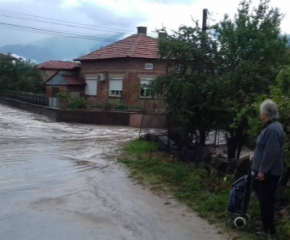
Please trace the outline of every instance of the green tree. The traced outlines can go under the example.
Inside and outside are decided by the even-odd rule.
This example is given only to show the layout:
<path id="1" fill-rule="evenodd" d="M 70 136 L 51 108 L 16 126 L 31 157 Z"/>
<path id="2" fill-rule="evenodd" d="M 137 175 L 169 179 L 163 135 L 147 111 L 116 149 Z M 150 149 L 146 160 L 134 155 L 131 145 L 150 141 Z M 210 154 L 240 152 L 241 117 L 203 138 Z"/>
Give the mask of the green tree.
<path id="1" fill-rule="evenodd" d="M 219 65 L 220 82 L 223 86 L 222 108 L 226 109 L 227 114 L 223 115 L 224 128 L 226 128 L 228 145 L 228 158 L 238 158 L 240 154 L 241 150 L 247 139 L 249 127 L 247 115 L 252 114 L 250 106 L 259 95 L 269 93 L 269 86 L 275 84 L 275 80 L 278 74 L 285 65 L 289 63 L 289 54 L 288 41 L 287 37 L 282 35 L 280 25 L 283 17 L 277 8 L 270 8 L 268 0 L 262 0 L 257 8 L 251 11 L 251 0 L 245 0 L 240 3 L 238 12 L 233 20 L 226 15 L 222 21 L 214 27 L 216 33 L 220 49 L 219 53 L 222 57 L 222 61 Z"/>
<path id="2" fill-rule="evenodd" d="M 29 92 L 38 93 L 43 92 L 44 88 L 44 84 L 39 70 L 36 65 L 29 61 L 28 61 L 22 59 L 18 59 L 14 61 L 6 60 L 0 60 L 0 90 L 11 90 Z"/>
<path id="3" fill-rule="evenodd" d="M 205 144 L 206 137 L 215 125 L 216 114 L 212 110 L 218 103 L 218 98 L 219 86 L 216 69 L 218 54 L 218 45 L 213 35 L 209 32 L 203 32 L 197 21 L 193 27 L 188 27 L 182 26 L 174 34 L 170 35 L 163 33 L 164 37 L 159 40 L 159 50 L 160 58 L 167 63 L 167 71 L 165 75 L 157 78 L 151 86 L 155 92 L 162 95 L 165 101 L 170 119 L 179 125 L 182 129 L 179 133 L 183 133 L 183 138 L 187 141 L 191 141 L 195 139 L 201 144 Z"/>
<path id="4" fill-rule="evenodd" d="M 251 12 L 251 0 L 243 0 L 239 5 L 237 13 L 232 20 L 227 15 L 209 31 L 203 32 L 197 23 L 192 27 L 183 26 L 172 35 L 160 39 L 159 44 L 160 59 L 167 62 L 167 72 L 165 76 L 158 77 L 153 83 L 152 87 L 157 93 L 162 94 L 167 105 L 169 114 L 173 118 L 178 120 L 184 131 L 186 137 L 196 135 L 200 144 L 204 144 L 208 132 L 218 127 L 226 132 L 229 158 L 239 158 L 242 147 L 247 142 L 249 127 L 248 116 L 258 117 L 251 106 L 261 94 L 269 94 L 269 86 L 276 84 L 276 78 L 280 71 L 290 62 L 289 55 L 288 38 L 281 33 L 280 26 L 283 17 L 278 9 L 269 7 L 269 0 L 262 0 L 256 9 Z"/>

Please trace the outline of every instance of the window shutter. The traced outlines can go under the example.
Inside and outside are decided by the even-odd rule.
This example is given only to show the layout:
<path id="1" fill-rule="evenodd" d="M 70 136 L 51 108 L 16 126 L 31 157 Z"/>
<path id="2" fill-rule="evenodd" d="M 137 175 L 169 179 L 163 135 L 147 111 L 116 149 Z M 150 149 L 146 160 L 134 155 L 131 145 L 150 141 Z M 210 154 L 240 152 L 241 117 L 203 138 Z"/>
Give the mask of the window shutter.
<path id="1" fill-rule="evenodd" d="M 122 79 L 111 79 L 110 82 L 110 91 L 122 91 L 123 87 L 123 83 Z"/>
<path id="2" fill-rule="evenodd" d="M 141 85 L 148 85 L 150 82 L 150 80 L 141 80 Z"/>
<path id="3" fill-rule="evenodd" d="M 140 81 L 141 85 L 146 85 L 150 84 L 150 82 L 154 79 L 152 78 L 141 78 Z"/>
<path id="4" fill-rule="evenodd" d="M 87 78 L 86 80 L 86 84 L 87 82 L 85 93 L 86 91 L 86 95 L 90 95 L 95 96 L 97 95 L 97 81 L 95 77 L 95 79 L 91 78 Z"/>

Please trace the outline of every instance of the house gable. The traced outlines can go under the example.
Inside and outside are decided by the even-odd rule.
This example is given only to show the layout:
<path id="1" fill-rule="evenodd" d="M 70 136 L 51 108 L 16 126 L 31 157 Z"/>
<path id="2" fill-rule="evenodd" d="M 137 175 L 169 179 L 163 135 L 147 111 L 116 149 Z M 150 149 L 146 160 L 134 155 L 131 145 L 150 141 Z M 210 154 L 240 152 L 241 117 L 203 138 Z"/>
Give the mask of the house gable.
<path id="1" fill-rule="evenodd" d="M 46 85 L 69 85 L 69 83 L 67 82 L 63 76 L 74 76 L 74 73 L 67 71 L 59 71 L 46 82 Z"/>

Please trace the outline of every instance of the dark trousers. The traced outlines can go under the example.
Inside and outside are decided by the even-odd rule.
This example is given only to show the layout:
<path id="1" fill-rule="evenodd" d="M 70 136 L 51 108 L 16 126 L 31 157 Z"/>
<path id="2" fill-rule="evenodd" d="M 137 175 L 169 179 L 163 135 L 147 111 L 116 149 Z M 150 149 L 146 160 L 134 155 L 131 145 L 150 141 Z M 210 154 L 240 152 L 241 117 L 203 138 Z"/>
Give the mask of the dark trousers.
<path id="1" fill-rule="evenodd" d="M 277 233 L 275 231 L 274 220 L 275 200 L 275 196 L 280 178 L 281 177 L 277 176 L 266 175 L 265 177 L 265 181 L 260 181 L 256 179 L 255 178 L 254 186 L 254 190 L 256 191 L 259 201 L 262 220 L 263 225 L 264 229 L 267 233 L 273 234 Z"/>

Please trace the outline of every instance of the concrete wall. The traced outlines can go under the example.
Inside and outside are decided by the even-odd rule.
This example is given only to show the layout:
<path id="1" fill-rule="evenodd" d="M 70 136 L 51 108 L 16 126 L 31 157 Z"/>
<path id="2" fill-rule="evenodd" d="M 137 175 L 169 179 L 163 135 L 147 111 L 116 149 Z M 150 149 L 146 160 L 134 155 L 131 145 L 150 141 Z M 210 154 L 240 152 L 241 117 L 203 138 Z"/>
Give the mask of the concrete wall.
<path id="1" fill-rule="evenodd" d="M 20 101 L 16 100 L 1 98 L 0 96 L 0 104 L 3 104 L 11 107 L 18 108 L 22 110 L 28 111 L 34 113 L 41 114 L 48 117 L 49 118 L 54 121 L 56 121 L 57 117 L 57 109 L 55 109 L 44 106 L 37 105 Z"/>
<path id="2" fill-rule="evenodd" d="M 130 121 L 129 125 L 132 127 L 139 128 L 142 126 L 142 128 L 158 128 L 162 129 L 163 128 L 167 128 L 167 116 L 164 114 L 143 114 L 145 115 L 138 113 L 132 113 L 130 117 Z"/>
<path id="3" fill-rule="evenodd" d="M 99 125 L 120 126 L 129 126 L 130 120 L 130 116 L 131 114 L 127 112 L 99 111 L 89 111 L 83 110 L 85 111 L 64 110 L 60 110 L 59 112 L 56 120 L 60 122 L 76 123 L 93 124 Z"/>
<path id="4" fill-rule="evenodd" d="M 118 111 L 104 111 L 74 110 L 67 110 L 59 109 L 27 103 L 21 101 L 3 98 L 0 97 L 0 104 L 2 104 L 23 110 L 43 115 L 49 117 L 52 121 L 61 122 L 92 124 L 114 126 L 129 126 L 138 128 L 142 125 L 143 128 L 166 128 L 167 124 L 166 115 L 162 114 L 147 114 L 143 116 L 143 124 L 142 121 L 142 114 L 139 113 Z"/>

